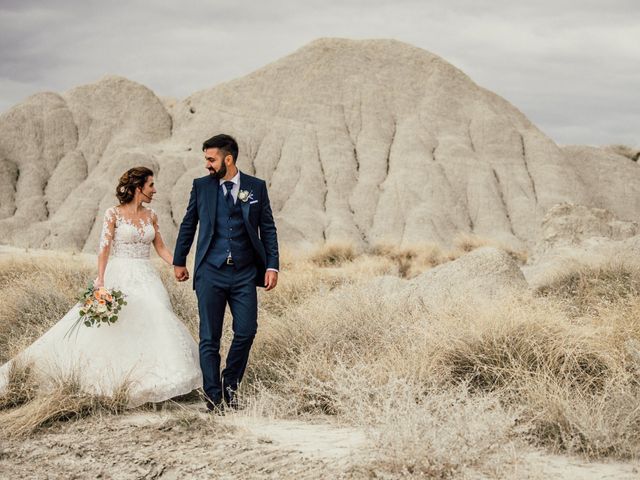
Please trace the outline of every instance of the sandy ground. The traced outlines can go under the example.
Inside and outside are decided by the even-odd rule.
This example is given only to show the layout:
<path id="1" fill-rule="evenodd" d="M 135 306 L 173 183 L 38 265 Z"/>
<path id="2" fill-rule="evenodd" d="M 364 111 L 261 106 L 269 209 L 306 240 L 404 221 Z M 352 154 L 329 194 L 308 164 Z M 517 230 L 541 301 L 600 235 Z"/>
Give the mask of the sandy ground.
<path id="1" fill-rule="evenodd" d="M 110 479 L 268 479 L 355 478 L 397 478 L 372 464 L 374 454 L 365 432 L 332 424 L 329 418 L 313 418 L 305 421 L 272 419 L 254 416 L 250 413 L 236 413 L 222 417 L 209 415 L 198 405 L 188 405 L 169 411 L 135 411 L 117 416 L 106 415 L 60 424 L 26 439 L 0 439 L 0 479 L 82 479 L 87 478 Z M 517 454 L 520 459 L 509 478 L 593 480 L 602 479 L 640 479 L 639 464 L 612 462 L 588 462 L 582 459 L 549 454 L 541 451 L 531 450 Z"/>

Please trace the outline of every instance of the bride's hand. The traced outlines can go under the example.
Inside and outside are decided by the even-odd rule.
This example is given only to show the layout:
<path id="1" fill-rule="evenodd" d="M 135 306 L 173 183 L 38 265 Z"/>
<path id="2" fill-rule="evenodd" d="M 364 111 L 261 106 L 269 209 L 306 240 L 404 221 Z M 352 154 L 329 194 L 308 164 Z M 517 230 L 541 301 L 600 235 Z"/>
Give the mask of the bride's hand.
<path id="1" fill-rule="evenodd" d="M 98 278 L 96 278 L 93 283 L 94 288 L 100 288 L 104 287 L 104 280 L 102 280 Z"/>

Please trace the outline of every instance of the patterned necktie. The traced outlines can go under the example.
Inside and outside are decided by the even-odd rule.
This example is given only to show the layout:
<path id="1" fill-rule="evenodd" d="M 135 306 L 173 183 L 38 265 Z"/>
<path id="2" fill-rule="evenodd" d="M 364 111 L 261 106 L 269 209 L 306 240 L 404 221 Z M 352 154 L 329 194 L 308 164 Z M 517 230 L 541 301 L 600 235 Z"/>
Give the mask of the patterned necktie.
<path id="1" fill-rule="evenodd" d="M 232 209 L 234 204 L 232 193 L 232 189 L 234 185 L 234 182 L 230 181 L 226 181 L 225 180 L 224 185 L 226 189 L 225 199 L 230 209 Z"/>

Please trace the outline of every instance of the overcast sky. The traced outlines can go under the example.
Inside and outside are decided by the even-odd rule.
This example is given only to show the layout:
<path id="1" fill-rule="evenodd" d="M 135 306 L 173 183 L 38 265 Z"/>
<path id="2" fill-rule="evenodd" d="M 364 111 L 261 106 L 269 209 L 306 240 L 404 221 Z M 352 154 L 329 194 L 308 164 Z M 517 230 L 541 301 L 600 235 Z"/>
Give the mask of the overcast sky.
<path id="1" fill-rule="evenodd" d="M 468 74 L 475 82 L 506 98 L 558 143 L 596 145 L 618 143 L 640 146 L 640 0 L 565 0 L 509 1 L 455 0 L 441 1 L 397 0 L 345 0 L 181 1 L 169 2 L 146 0 L 112 1 L 78 0 L 56 1 L 0 0 L 0 112 L 41 90 L 61 92 L 78 85 L 93 82 L 108 74 L 121 75 L 150 87 L 157 95 L 183 98 L 196 91 L 248 73 L 282 57 L 319 37 L 390 38 L 404 41 L 441 56 Z"/>

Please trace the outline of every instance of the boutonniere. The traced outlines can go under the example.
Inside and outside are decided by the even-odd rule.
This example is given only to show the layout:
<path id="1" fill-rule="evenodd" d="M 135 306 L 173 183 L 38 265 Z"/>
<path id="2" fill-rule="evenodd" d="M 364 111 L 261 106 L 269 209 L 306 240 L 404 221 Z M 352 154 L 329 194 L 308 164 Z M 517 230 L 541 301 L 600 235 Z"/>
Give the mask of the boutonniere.
<path id="1" fill-rule="evenodd" d="M 238 199 L 242 201 L 243 202 L 247 202 L 248 200 L 252 199 L 253 195 L 253 193 L 245 190 L 240 190 L 238 194 Z"/>

